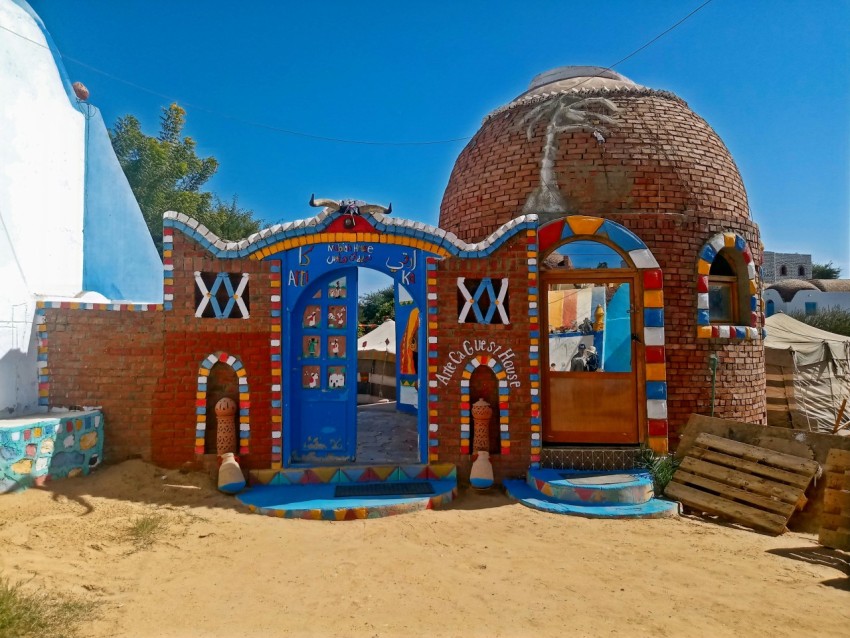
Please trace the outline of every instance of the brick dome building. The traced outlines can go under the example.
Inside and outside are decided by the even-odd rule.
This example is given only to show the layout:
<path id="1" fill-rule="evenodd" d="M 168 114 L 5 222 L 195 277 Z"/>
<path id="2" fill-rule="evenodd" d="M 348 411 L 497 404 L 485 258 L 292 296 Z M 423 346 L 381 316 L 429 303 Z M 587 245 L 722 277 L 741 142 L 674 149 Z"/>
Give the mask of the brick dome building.
<path id="1" fill-rule="evenodd" d="M 505 223 L 524 214 L 537 214 L 540 222 L 541 303 L 563 284 L 546 285 L 547 270 L 601 283 L 607 275 L 642 267 L 624 253 L 610 231 L 615 227 L 643 242 L 663 275 L 663 295 L 636 280 L 631 292 L 632 340 L 642 341 L 637 321 L 650 294 L 663 309 L 660 356 L 666 365 L 666 387 L 656 397 L 668 420 L 671 443 L 692 412 L 761 423 L 765 421 L 765 383 L 762 335 L 763 317 L 756 264 L 762 259 L 759 229 L 750 216 L 745 188 L 729 151 L 711 127 L 674 94 L 641 86 L 617 73 L 594 67 L 563 67 L 534 77 L 527 92 L 486 116 L 481 127 L 457 159 L 441 204 L 440 227 L 469 242 L 480 241 Z M 621 271 L 576 265 L 581 259 L 558 246 L 595 240 L 616 251 Z M 581 235 L 569 219 L 592 218 L 615 223 Z M 553 301 L 540 305 L 544 327 Z M 558 333 L 557 321 L 549 317 L 548 333 Z M 638 387 L 643 387 L 642 371 L 636 371 Z M 549 384 L 550 397 L 568 386 L 556 390 Z M 544 365 L 544 374 L 558 366 Z M 647 400 L 654 391 L 647 383 Z"/>

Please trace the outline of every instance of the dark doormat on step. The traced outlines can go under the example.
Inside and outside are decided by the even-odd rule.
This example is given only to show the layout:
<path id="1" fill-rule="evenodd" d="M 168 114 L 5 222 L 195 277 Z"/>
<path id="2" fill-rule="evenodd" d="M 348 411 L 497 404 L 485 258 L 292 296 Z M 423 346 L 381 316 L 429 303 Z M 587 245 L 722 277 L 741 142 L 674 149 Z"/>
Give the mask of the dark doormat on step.
<path id="1" fill-rule="evenodd" d="M 429 481 L 418 481 L 416 482 L 391 482 L 358 484 L 354 483 L 336 485 L 334 498 L 378 496 L 404 496 L 429 495 L 435 492 Z"/>

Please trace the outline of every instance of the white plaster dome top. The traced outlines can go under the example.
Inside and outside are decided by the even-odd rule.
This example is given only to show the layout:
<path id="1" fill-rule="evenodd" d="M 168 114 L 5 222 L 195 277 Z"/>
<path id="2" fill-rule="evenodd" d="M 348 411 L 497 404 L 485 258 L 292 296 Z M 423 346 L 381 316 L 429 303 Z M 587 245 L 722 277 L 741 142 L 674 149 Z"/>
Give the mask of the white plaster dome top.
<path id="1" fill-rule="evenodd" d="M 635 89 L 645 88 L 626 77 L 616 72 L 603 67 L 593 66 L 562 66 L 536 75 L 530 82 L 528 90 L 515 99 L 520 99 L 544 94 L 559 93 L 575 89 L 594 90 L 606 89 L 613 90 L 626 88 Z"/>

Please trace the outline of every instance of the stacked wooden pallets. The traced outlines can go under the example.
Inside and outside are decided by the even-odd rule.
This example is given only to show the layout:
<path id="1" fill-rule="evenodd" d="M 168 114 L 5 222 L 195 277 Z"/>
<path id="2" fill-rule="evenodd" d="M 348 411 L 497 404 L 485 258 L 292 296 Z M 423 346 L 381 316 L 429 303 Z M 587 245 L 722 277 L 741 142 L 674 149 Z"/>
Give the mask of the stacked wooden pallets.
<path id="1" fill-rule="evenodd" d="M 819 534 L 819 541 L 822 545 L 836 549 L 850 551 L 850 451 L 835 449 L 831 449 L 828 454 L 825 468 L 826 476 L 826 487 L 824 497 L 824 511 L 821 519 L 822 525 Z"/>
<path id="2" fill-rule="evenodd" d="M 806 504 L 805 492 L 819 468 L 818 462 L 708 434 L 703 433 L 697 436 L 693 447 L 689 450 L 665 491 L 665 495 L 694 510 L 727 518 L 753 528 L 777 534 L 787 532 L 787 523 L 793 513 Z"/>

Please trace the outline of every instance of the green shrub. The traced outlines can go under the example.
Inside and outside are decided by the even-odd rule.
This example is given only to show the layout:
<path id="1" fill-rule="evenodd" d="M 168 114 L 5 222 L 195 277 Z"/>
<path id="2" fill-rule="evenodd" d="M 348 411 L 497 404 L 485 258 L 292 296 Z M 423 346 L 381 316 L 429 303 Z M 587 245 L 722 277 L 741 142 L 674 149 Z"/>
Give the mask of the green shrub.
<path id="1" fill-rule="evenodd" d="M 793 312 L 788 314 L 793 318 L 817 328 L 845 336 L 850 336 L 850 311 L 836 307 L 829 307 L 812 314 L 806 314 L 802 312 Z"/>
<path id="2" fill-rule="evenodd" d="M 665 489 L 679 465 L 681 461 L 671 454 L 659 455 L 649 448 L 645 446 L 641 446 L 636 464 L 638 467 L 647 471 L 652 479 L 655 495 L 659 496 L 663 495 Z"/>

